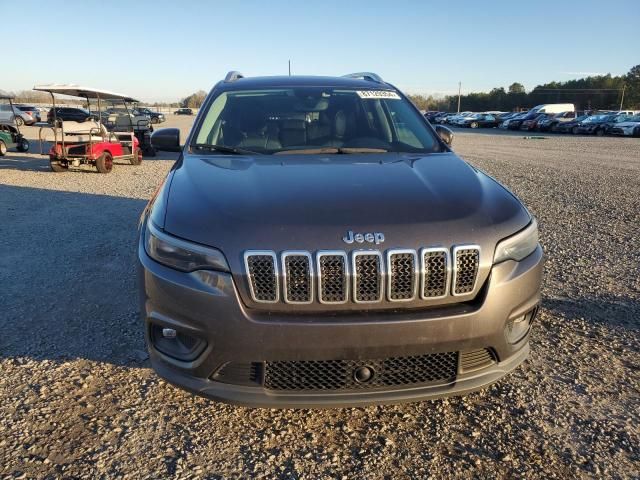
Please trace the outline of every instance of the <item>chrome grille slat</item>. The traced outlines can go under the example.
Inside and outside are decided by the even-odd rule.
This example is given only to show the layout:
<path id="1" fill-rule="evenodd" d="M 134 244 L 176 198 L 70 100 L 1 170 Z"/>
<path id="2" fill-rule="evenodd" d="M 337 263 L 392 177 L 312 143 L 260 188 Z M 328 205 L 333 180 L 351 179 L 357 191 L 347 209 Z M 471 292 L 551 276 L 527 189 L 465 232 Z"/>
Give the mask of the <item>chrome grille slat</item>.
<path id="1" fill-rule="evenodd" d="M 282 260 L 284 300 L 286 303 L 297 304 L 306 304 L 313 302 L 313 273 L 311 256 L 308 252 L 300 251 L 289 251 L 282 254 Z"/>
<path id="2" fill-rule="evenodd" d="M 388 299 L 393 302 L 406 301 L 410 301 L 414 299 L 416 295 L 417 285 L 417 277 L 416 273 L 417 261 L 417 256 L 415 251 L 411 250 L 401 250 L 397 249 L 387 251 L 387 270 Z"/>
<path id="3" fill-rule="evenodd" d="M 473 245 L 462 246 L 454 247 L 454 274 L 452 290 L 452 294 L 456 296 L 468 294 L 474 291 L 479 267 L 480 247 Z"/>
<path id="4" fill-rule="evenodd" d="M 337 251 L 322 251 L 317 254 L 318 295 L 318 300 L 324 304 L 342 304 L 347 302 L 349 293 L 348 268 L 347 256 L 345 252 Z"/>
<path id="5" fill-rule="evenodd" d="M 244 257 L 245 267 L 249 282 L 250 291 L 254 301 L 261 303 L 275 303 L 279 301 L 279 291 L 278 270 L 276 256 L 273 251 L 246 251 Z"/>
<path id="6" fill-rule="evenodd" d="M 450 279 L 450 269 L 449 250 L 443 247 L 436 247 L 432 248 L 426 248 L 421 251 L 421 261 L 422 265 L 421 272 L 421 298 L 426 300 L 442 298 L 446 296 Z"/>
<path id="7" fill-rule="evenodd" d="M 352 253 L 353 263 L 352 271 L 353 273 L 353 298 L 356 303 L 372 303 L 381 302 L 383 295 L 383 285 L 384 281 L 382 265 L 382 256 L 380 252 L 376 251 L 357 251 Z"/>

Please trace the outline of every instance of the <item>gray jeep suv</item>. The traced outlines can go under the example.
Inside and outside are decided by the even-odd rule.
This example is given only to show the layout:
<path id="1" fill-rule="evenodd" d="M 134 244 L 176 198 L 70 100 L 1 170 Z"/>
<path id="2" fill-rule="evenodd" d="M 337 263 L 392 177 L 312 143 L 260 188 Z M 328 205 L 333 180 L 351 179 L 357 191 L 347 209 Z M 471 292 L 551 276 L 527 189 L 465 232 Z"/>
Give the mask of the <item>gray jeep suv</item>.
<path id="1" fill-rule="evenodd" d="M 529 331 L 538 307 L 543 256 L 535 220 L 515 196 L 495 180 L 460 159 L 450 149 L 451 132 L 442 126 L 434 130 L 404 94 L 371 72 L 340 77 L 276 77 L 246 78 L 232 71 L 208 95 L 183 146 L 177 129 L 157 130 L 152 138 L 156 149 L 181 152 L 179 158 L 141 216 L 138 252 L 142 316 L 152 365 L 158 374 L 169 382 L 200 395 L 235 404 L 276 407 L 316 407 L 412 401 L 472 391 L 498 380 L 525 360 L 529 352 Z"/>

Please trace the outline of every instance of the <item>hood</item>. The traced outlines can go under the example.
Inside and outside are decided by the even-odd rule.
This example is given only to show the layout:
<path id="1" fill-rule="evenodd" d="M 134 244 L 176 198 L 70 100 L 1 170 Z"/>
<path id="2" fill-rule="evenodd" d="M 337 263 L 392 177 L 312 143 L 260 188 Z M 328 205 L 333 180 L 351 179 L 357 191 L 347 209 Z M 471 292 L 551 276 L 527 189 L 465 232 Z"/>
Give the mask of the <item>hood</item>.
<path id="1" fill-rule="evenodd" d="M 452 153 L 417 155 L 391 153 L 360 155 L 275 155 L 254 157 L 233 155 L 186 155 L 173 172 L 162 228 L 170 234 L 221 249 L 233 270 L 240 268 L 243 252 L 248 249 L 274 250 L 301 249 L 305 250 L 373 248 L 418 248 L 433 245 L 477 244 L 492 253 L 497 241 L 523 228 L 531 221 L 528 212 L 512 194 L 490 177 L 475 169 Z M 349 230 L 358 233 L 382 232 L 385 237 L 384 245 L 358 244 L 347 245 L 342 239 Z"/>

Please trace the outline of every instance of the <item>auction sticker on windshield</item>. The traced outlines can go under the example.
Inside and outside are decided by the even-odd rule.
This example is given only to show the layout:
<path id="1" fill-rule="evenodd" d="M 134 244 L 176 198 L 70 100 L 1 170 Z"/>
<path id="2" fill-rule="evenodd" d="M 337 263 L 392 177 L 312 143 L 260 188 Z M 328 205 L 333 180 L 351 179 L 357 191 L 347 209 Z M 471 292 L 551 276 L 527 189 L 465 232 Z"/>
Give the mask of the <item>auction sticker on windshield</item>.
<path id="1" fill-rule="evenodd" d="M 377 90 L 373 91 L 357 91 L 358 96 L 363 99 L 395 99 L 400 100 L 401 98 L 397 93 L 392 91 Z"/>

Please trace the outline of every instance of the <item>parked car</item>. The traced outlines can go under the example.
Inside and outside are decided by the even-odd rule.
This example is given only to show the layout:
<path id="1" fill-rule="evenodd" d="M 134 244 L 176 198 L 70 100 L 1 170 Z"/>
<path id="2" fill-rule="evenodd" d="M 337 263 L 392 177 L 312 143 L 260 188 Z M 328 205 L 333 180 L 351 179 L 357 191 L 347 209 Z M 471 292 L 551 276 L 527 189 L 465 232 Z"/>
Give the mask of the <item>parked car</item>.
<path id="1" fill-rule="evenodd" d="M 640 137 L 640 115 L 635 115 L 633 116 L 627 117 L 624 121 L 616 123 L 610 128 L 609 133 L 612 135 L 630 136 L 635 137 Z"/>
<path id="2" fill-rule="evenodd" d="M 83 108 L 73 107 L 55 107 L 55 117 L 60 120 L 65 121 L 70 121 L 83 122 L 94 118 L 90 111 Z M 54 115 L 54 111 L 53 106 L 49 111 L 47 115 L 47 122 L 51 124 L 53 123 Z"/>
<path id="3" fill-rule="evenodd" d="M 32 111 L 28 109 L 25 111 L 21 110 L 18 105 L 11 105 L 4 103 L 0 105 L 0 123 L 15 123 L 19 127 L 25 125 L 34 125 L 39 117 L 34 116 Z"/>
<path id="4" fill-rule="evenodd" d="M 31 105 L 17 104 L 13 106 L 23 113 L 31 117 L 32 120 L 25 119 L 25 125 L 32 125 L 36 123 L 41 121 L 41 113 L 38 107 Z"/>
<path id="5" fill-rule="evenodd" d="M 623 123 L 627 121 L 635 115 L 628 114 L 615 114 L 612 120 L 608 122 L 604 126 L 604 133 L 608 135 L 611 133 L 612 129 L 619 124 Z"/>
<path id="6" fill-rule="evenodd" d="M 610 125 L 609 124 L 613 122 L 616 116 L 612 114 L 607 114 L 605 115 L 594 115 L 588 117 L 572 129 L 572 133 L 583 134 L 594 134 L 600 136 L 604 136 Z"/>
<path id="7" fill-rule="evenodd" d="M 561 122 L 555 125 L 555 132 L 560 133 L 577 133 L 577 127 L 581 122 L 590 116 L 586 114 L 584 114 L 579 116 L 572 120 L 565 122 Z"/>
<path id="8" fill-rule="evenodd" d="M 460 126 L 472 128 L 474 129 L 479 128 L 494 128 L 498 126 L 500 122 L 496 115 L 489 114 L 483 113 L 478 113 L 468 117 L 462 119 L 459 124 Z"/>
<path id="9" fill-rule="evenodd" d="M 582 112 L 568 111 L 566 112 L 561 112 L 554 115 L 550 115 L 546 118 L 539 121 L 537 127 L 539 131 L 555 131 L 557 124 L 571 121 L 582 114 Z"/>
<path id="10" fill-rule="evenodd" d="M 432 129 L 404 94 L 372 73 L 333 78 L 298 76 L 247 78 L 233 71 L 212 89 L 185 145 L 181 143 L 177 128 L 158 129 L 152 136 L 156 149 L 181 152 L 177 162 L 140 217 L 137 257 L 141 319 L 152 368 L 171 383 L 215 400 L 253 406 L 286 407 L 350 406 L 386 402 L 413 401 L 471 391 L 492 383 L 528 358 L 530 334 L 538 308 L 543 260 L 536 220 L 509 190 L 458 157 L 450 148 L 452 132 L 440 125 Z"/>
<path id="11" fill-rule="evenodd" d="M 473 112 L 463 112 L 453 117 L 450 121 L 450 123 L 457 126 L 461 126 L 463 121 L 469 118 L 473 118 L 471 117 L 477 113 Z"/>
<path id="12" fill-rule="evenodd" d="M 159 112 L 153 111 L 145 107 L 138 107 L 137 110 L 140 114 L 148 116 L 152 124 L 158 124 L 166 121 L 165 115 Z"/>
<path id="13" fill-rule="evenodd" d="M 531 115 L 529 112 L 525 112 L 511 118 L 502 123 L 499 128 L 502 128 L 512 130 L 518 130 L 523 121 L 530 118 L 535 118 L 535 115 Z"/>
<path id="14" fill-rule="evenodd" d="M 174 115 L 193 115 L 193 110 L 189 108 L 180 108 L 174 112 Z"/>
<path id="15" fill-rule="evenodd" d="M 544 114 L 539 114 L 532 118 L 529 118 L 530 116 L 523 120 L 520 126 L 520 130 L 528 131 L 532 131 L 537 130 L 538 126 L 538 122 L 545 120 L 545 119 L 553 117 L 553 114 L 546 114 L 542 113 Z"/>

